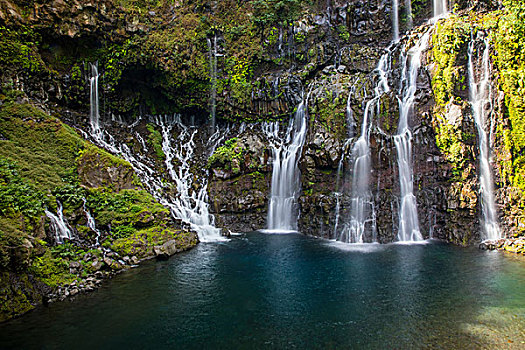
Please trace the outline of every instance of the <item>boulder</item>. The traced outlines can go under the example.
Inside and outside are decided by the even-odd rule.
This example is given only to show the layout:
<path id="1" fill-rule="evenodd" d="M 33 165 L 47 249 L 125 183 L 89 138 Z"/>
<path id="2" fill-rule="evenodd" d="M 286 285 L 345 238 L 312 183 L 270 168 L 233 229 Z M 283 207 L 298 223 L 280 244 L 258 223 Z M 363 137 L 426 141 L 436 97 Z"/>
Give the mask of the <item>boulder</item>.
<path id="1" fill-rule="evenodd" d="M 166 260 L 173 255 L 181 251 L 182 250 L 178 248 L 176 240 L 170 240 L 163 244 L 164 245 L 156 246 L 154 248 L 154 252 L 157 259 L 162 260 Z"/>

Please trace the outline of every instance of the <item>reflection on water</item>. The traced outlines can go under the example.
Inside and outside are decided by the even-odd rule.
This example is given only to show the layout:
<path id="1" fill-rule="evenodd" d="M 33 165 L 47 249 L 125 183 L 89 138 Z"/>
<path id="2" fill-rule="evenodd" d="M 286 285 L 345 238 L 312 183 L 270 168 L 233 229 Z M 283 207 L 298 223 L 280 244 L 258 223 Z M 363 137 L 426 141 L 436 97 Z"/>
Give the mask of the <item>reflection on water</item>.
<path id="1" fill-rule="evenodd" d="M 505 254 L 460 248 L 433 242 L 424 245 L 374 244 L 351 245 L 311 238 L 296 234 L 284 235 L 250 233 L 225 243 L 200 245 L 192 251 L 181 254 L 165 262 L 152 262 L 116 277 L 95 293 L 39 309 L 23 317 L 0 326 L 0 348 L 108 348 L 196 348 L 404 348 L 485 348 L 520 347 L 524 342 L 525 262 Z"/>

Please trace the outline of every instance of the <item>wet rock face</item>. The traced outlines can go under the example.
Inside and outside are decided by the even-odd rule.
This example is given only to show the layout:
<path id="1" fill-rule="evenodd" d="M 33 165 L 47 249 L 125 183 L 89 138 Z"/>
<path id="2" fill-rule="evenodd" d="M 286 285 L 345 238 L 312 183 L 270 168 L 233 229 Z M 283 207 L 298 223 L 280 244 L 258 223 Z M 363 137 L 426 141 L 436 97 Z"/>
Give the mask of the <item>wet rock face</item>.
<path id="1" fill-rule="evenodd" d="M 78 170 L 81 184 L 89 188 L 109 187 L 113 187 L 117 192 L 123 189 L 132 189 L 138 187 L 133 183 L 134 177 L 134 172 L 130 165 L 123 163 L 117 163 L 111 164 L 103 154 L 94 152 L 94 153 L 87 152 L 78 159 Z"/>
<path id="2" fill-rule="evenodd" d="M 235 121 L 243 120 L 278 119 L 286 121 L 300 102 L 309 98 L 308 135 L 300 160 L 302 191 L 299 201 L 300 207 L 299 227 L 303 233 L 334 238 L 336 192 L 341 192 L 342 218 L 349 218 L 352 177 L 351 149 L 360 133 L 366 104 L 372 97 L 378 78 L 374 71 L 381 56 L 389 47 L 392 36 L 391 20 L 392 10 L 390 1 L 319 1 L 317 7 L 289 26 L 275 27 L 282 38 L 273 42 L 265 41 L 245 99 L 235 99 L 227 87 L 217 96 L 217 112 L 219 117 Z M 475 135 L 475 130 L 466 104 L 452 103 L 437 118 L 434 108 L 432 83 L 434 63 L 429 52 L 425 63 L 430 69 L 420 71 L 413 117 L 409 122 L 413 133 L 412 160 L 420 226 L 425 236 L 430 235 L 463 245 L 477 238 L 472 232 L 478 232 L 478 201 L 475 156 L 475 138 L 461 140 L 460 154 L 467 162 L 460 175 L 437 145 L 442 120 L 456 130 Z M 251 129 L 239 132 L 239 125 L 220 142 L 212 157 L 208 160 L 207 140 L 197 140 L 194 188 L 202 187 L 198 180 L 208 171 L 209 176 L 208 189 L 210 209 L 215 216 L 217 226 L 234 231 L 245 231 L 265 227 L 272 169 L 270 145 L 257 123 Z M 399 185 L 397 159 L 393 137 L 396 133 L 399 116 L 397 91 L 401 75 L 400 45 L 392 48 L 390 92 L 382 95 L 378 110 L 371 121 L 370 148 L 372 168 L 369 185 L 375 206 L 375 227 L 379 242 L 389 242 L 395 239 L 398 228 Z M 118 17 L 119 11 L 111 0 L 94 3 L 56 0 L 36 5 L 26 22 L 47 24 L 58 23 L 55 34 L 67 41 L 89 36 L 96 41 L 104 36 L 103 31 L 112 31 L 112 36 L 123 38 L 150 29 L 131 15 Z M 83 185 L 96 188 L 111 183 L 118 189 L 134 188 L 132 172 L 121 165 L 104 164 L 97 157 L 81 160 L 79 170 Z M 53 78 L 42 78 L 38 84 L 29 87 L 42 101 L 61 92 Z M 431 2 L 412 1 L 415 26 L 431 16 Z M 161 156 L 149 154 L 162 178 L 169 182 Z M 130 135 L 119 140 L 131 146 L 137 154 L 143 146 Z M 16 9 L 4 0 L 1 4 L 0 19 Z M 455 97 L 466 100 L 466 90 L 459 85 L 453 88 Z M 153 137 L 143 124 L 137 131 L 149 142 Z M 457 63 L 458 72 L 465 74 L 463 54 Z M 406 13 L 404 2 L 400 1 L 400 18 Z M 143 16 L 154 22 L 156 14 L 149 12 Z M 414 37 L 402 40 L 408 46 L 414 45 Z M 407 28 L 403 22 L 400 29 L 401 37 Z M 227 52 L 225 47 L 219 47 L 220 55 Z M 72 119 L 72 123 L 77 125 L 83 121 Z M 341 163 L 345 173 L 337 172 Z M 501 193 L 501 198 L 511 198 L 508 194 Z M 178 1 L 173 8 L 185 6 Z M 176 189 L 166 189 L 176 196 Z M 466 6 L 467 1 L 461 1 L 459 6 Z M 22 20 L 12 16 L 13 21 Z"/>
<path id="3" fill-rule="evenodd" d="M 225 141 L 225 144 L 218 147 L 208 161 L 210 172 L 208 188 L 211 209 L 215 216 L 217 226 L 235 232 L 244 232 L 264 228 L 266 224 L 266 213 L 270 189 L 271 163 L 269 146 L 260 128 L 254 127 L 236 137 Z"/>

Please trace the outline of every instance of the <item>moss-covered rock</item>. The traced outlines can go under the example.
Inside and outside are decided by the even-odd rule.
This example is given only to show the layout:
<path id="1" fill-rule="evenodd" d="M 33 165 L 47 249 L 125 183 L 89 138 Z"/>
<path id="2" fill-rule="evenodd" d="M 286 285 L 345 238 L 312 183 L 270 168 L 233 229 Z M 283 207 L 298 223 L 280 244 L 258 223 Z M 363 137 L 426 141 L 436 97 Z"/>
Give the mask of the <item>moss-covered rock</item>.
<path id="1" fill-rule="evenodd" d="M 198 241 L 196 234 L 178 229 L 180 223 L 173 221 L 169 210 L 165 208 L 150 194 L 143 190 L 130 164 L 82 139 L 77 133 L 54 116 L 50 116 L 35 106 L 28 103 L 26 94 L 10 92 L 4 99 L 0 115 L 0 132 L 2 136 L 0 152 L 0 258 L 0 299 L 4 300 L 0 314 L 0 320 L 11 318 L 29 310 L 48 299 L 54 300 L 94 289 L 100 278 L 127 268 L 141 260 L 153 256 L 153 247 L 173 240 L 181 251 L 193 247 Z M 53 212 L 57 210 L 57 199 L 63 204 L 63 212 L 73 237 L 58 245 L 44 214 L 45 209 Z M 97 226 L 94 231 L 87 226 L 87 211 L 94 218 Z M 101 243 L 114 251 L 104 252 L 97 243 Z"/>
<path id="2" fill-rule="evenodd" d="M 124 189 L 130 189 L 137 188 L 140 184 L 130 164 L 98 148 L 88 144 L 79 154 L 77 161 L 77 166 L 80 182 L 80 184 L 89 188 L 99 188 L 101 187 L 110 188 L 117 192 Z"/>

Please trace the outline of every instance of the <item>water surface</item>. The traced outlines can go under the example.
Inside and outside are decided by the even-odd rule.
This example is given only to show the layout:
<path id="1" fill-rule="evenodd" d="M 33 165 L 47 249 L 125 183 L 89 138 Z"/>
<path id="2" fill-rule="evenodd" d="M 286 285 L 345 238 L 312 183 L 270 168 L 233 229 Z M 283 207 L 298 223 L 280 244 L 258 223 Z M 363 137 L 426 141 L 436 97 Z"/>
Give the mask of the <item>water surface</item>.
<path id="1" fill-rule="evenodd" d="M 180 254 L 165 262 L 153 262 L 115 277 L 96 292 L 67 301 L 40 308 L 22 317 L 0 326 L 0 348 L 88 349 L 143 348 L 168 349 L 187 349 L 317 348 L 322 349 L 352 348 L 391 349 L 424 348 L 520 348 L 525 345 L 525 261 L 508 254 L 460 248 L 438 243 L 411 245 L 350 245 L 306 237 L 298 234 L 272 235 L 254 232 L 227 242 L 201 245 L 189 252 Z"/>

